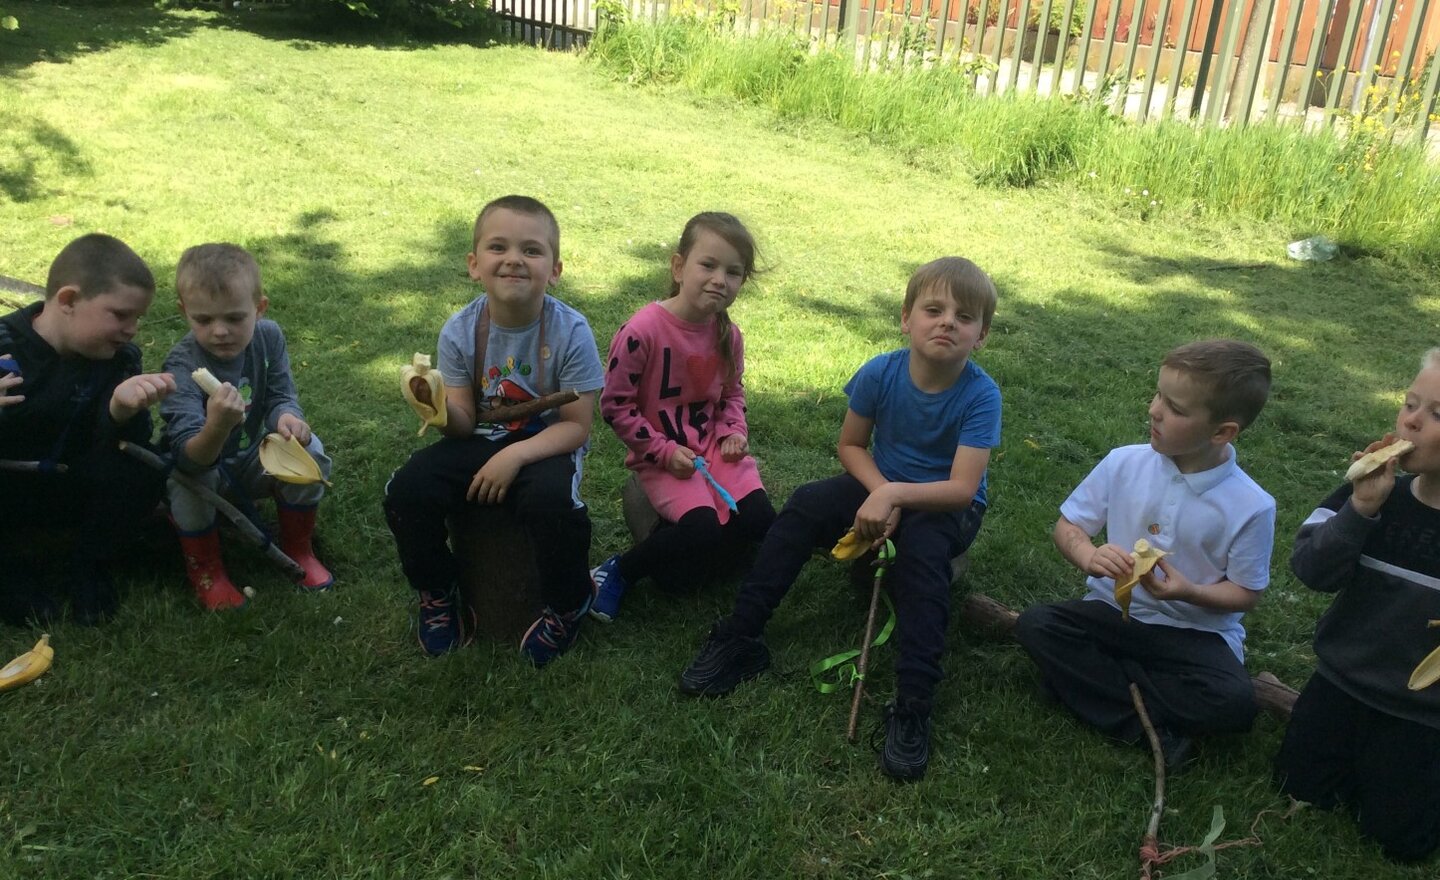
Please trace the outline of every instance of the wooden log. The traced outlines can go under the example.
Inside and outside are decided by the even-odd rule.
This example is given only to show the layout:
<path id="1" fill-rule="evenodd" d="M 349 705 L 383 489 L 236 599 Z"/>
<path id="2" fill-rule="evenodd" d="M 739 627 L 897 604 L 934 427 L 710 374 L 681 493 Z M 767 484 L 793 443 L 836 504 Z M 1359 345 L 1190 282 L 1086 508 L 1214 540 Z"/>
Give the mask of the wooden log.
<path id="1" fill-rule="evenodd" d="M 645 494 L 636 476 L 631 474 L 621 490 L 623 518 L 634 542 L 638 544 L 651 535 L 660 525 L 661 519 Z"/>
<path id="2" fill-rule="evenodd" d="M 969 626 L 986 631 L 999 638 L 1011 638 L 1019 614 L 984 594 L 970 593 L 962 598 L 957 609 L 958 617 Z M 1285 684 L 1270 672 L 1263 672 L 1252 678 L 1254 700 L 1258 708 L 1283 721 L 1288 720 L 1298 695 L 1297 691 Z"/>
<path id="3" fill-rule="evenodd" d="M 528 536 L 513 515 L 503 507 L 474 504 L 463 513 L 452 518 L 448 525 L 451 546 L 459 566 L 459 579 L 462 596 L 474 614 L 479 633 L 491 639 L 517 646 L 525 632 L 539 616 L 543 607 L 540 591 L 540 578 L 534 562 L 535 556 Z"/>

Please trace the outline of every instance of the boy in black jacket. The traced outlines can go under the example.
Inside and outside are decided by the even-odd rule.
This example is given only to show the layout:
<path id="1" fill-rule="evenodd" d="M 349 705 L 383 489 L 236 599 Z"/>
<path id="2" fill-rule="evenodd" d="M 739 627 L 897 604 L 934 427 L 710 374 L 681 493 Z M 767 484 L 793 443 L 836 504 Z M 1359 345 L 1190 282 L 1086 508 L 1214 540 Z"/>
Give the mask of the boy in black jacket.
<path id="1" fill-rule="evenodd" d="M 147 266 L 127 245 L 108 235 L 90 233 L 66 245 L 49 268 L 45 300 L 0 317 L 0 463 L 0 497 L 20 524 L 49 528 L 72 527 L 77 538 L 52 571 L 34 571 L 8 553 L 0 573 L 0 621 L 14 625 L 57 617 L 59 596 L 43 582 L 45 575 L 67 587 L 74 619 L 85 624 L 99 623 L 114 611 L 119 600 L 107 567 L 163 496 L 165 477 L 119 452 L 117 440 L 147 444 L 152 433 L 148 409 L 176 388 L 169 374 L 142 374 L 140 350 L 131 341 L 153 297 L 156 282 Z"/>
<path id="2" fill-rule="evenodd" d="M 1396 420 L 1394 434 L 1369 445 L 1367 454 L 1400 439 L 1412 441 L 1415 449 L 1330 494 L 1300 527 L 1290 563 L 1297 577 L 1309 587 L 1336 596 L 1317 626 L 1314 645 L 1319 667 L 1299 697 L 1274 768 L 1283 792 L 1326 809 L 1343 805 L 1356 815 L 1362 833 L 1380 843 L 1387 857 L 1402 861 L 1424 860 L 1440 845 L 1440 686 L 1411 690 L 1406 686 L 1416 665 L 1440 644 L 1440 632 L 1427 626 L 1440 616 L 1440 347 L 1427 353 Z M 1410 474 L 1397 478 L 1397 463 Z"/>

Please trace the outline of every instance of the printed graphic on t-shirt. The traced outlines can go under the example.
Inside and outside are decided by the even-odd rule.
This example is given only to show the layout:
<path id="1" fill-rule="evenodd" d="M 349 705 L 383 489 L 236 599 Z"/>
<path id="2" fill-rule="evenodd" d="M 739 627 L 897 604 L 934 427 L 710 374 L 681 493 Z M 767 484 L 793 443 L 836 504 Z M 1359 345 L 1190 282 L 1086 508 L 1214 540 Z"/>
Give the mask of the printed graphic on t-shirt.
<path id="1" fill-rule="evenodd" d="M 482 378 L 483 404 L 479 415 L 476 433 L 490 439 L 497 439 L 514 432 L 537 433 L 544 428 L 544 421 L 539 413 L 527 417 L 502 423 L 488 421 L 486 413 L 493 408 L 523 403 L 535 399 L 537 395 L 528 387 L 518 381 L 520 377 L 529 377 L 532 372 L 532 366 L 511 356 L 501 365 L 490 364 Z"/>

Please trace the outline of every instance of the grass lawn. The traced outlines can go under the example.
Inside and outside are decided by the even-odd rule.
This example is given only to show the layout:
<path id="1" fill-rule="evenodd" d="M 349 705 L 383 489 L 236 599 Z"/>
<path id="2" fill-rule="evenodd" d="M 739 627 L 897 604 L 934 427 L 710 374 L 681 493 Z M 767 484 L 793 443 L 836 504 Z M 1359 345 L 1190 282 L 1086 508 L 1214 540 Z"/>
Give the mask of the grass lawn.
<path id="1" fill-rule="evenodd" d="M 334 490 L 321 511 L 321 541 L 339 587 L 324 596 L 297 595 L 252 550 L 230 544 L 231 573 L 260 592 L 242 613 L 203 615 L 184 587 L 178 556 L 159 546 L 123 572 L 129 595 L 119 619 L 99 629 L 55 628 L 56 667 L 38 683 L 0 698 L 0 877 L 849 877 L 1106 878 L 1132 876 L 1153 786 L 1148 754 L 1110 744 L 1035 699 L 1033 668 L 1015 645 L 987 640 L 954 623 L 927 781 L 903 788 L 881 778 L 869 748 L 843 742 L 848 699 L 816 693 L 804 671 L 809 662 L 858 643 L 865 610 L 834 563 L 813 562 L 768 631 L 778 671 L 722 701 L 682 700 L 673 683 L 734 586 L 677 597 L 638 587 L 614 626 L 589 625 L 572 654 L 538 674 L 508 645 L 485 643 L 438 661 L 420 657 L 409 629 L 411 606 L 378 505 L 385 478 L 419 442 L 396 378 L 413 351 L 432 351 L 441 322 L 476 294 L 463 273 L 473 214 L 489 197 L 522 191 L 549 202 L 563 225 L 561 296 L 588 314 L 603 349 L 624 317 L 666 289 L 666 259 L 687 216 L 711 207 L 738 212 L 759 235 L 769 272 L 742 292 L 732 314 L 746 333 L 752 443 L 773 496 L 838 469 L 833 450 L 850 373 L 871 354 L 900 345 L 898 306 L 907 274 L 933 256 L 960 252 L 991 271 L 1002 296 L 982 361 L 1006 393 L 1004 441 L 991 466 L 992 510 L 973 552 L 968 586 L 1014 606 L 1081 594 L 1082 583 L 1048 541 L 1058 504 L 1108 448 L 1140 440 L 1161 355 L 1182 340 L 1228 334 L 1259 343 L 1275 361 L 1273 402 L 1240 444 L 1241 464 L 1279 500 L 1274 581 L 1249 623 L 1249 666 L 1300 686 L 1314 666 L 1308 637 L 1327 600 L 1297 584 L 1285 565 L 1297 525 L 1340 478 L 1348 453 L 1388 427 L 1422 350 L 1440 341 L 1440 276 L 1368 257 L 1311 266 L 1285 260 L 1290 229 L 1209 221 L 1145 223 L 1138 208 L 1065 189 L 984 190 L 827 128 L 778 124 L 762 110 L 610 83 L 580 58 L 522 49 L 316 41 L 261 13 L 168 12 L 8 3 L 23 29 L 0 37 L 0 273 L 40 281 L 57 249 L 84 230 L 118 234 L 151 263 L 162 287 L 139 340 L 154 368 L 185 328 L 173 304 L 173 265 L 186 245 L 230 239 L 258 254 L 275 318 L 285 326 L 306 412 L 337 461 Z M 1267 774 L 1283 728 L 1263 717 L 1249 735 L 1207 743 L 1199 763 L 1171 784 L 1163 840 L 1198 844 L 1218 804 L 1239 838 L 1259 812 L 1284 810 Z M 1309 812 L 1257 822 L 1264 845 L 1219 853 L 1221 877 L 1433 877 L 1435 867 L 1393 867 L 1342 818 Z M 586 476 L 598 561 L 626 542 L 619 506 L 623 449 L 599 422 Z M 894 649 L 879 649 L 862 727 L 869 729 L 891 689 Z M 28 649 L 34 634 L 4 630 L 0 655 Z"/>

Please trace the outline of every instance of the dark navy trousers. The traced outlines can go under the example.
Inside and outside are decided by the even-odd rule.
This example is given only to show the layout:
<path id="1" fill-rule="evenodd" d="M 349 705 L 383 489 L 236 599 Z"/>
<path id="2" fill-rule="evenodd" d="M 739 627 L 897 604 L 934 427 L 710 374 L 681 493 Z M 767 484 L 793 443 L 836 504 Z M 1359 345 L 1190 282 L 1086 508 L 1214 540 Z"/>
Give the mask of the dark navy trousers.
<path id="1" fill-rule="evenodd" d="M 985 507 L 976 503 L 965 509 L 945 512 L 904 511 L 893 537 L 897 555 L 884 580 L 896 609 L 899 658 L 897 664 L 897 697 L 929 702 L 943 674 L 941 665 L 951 609 L 951 559 L 963 553 L 978 534 Z M 741 584 L 734 611 L 725 625 L 737 634 L 758 636 L 815 550 L 829 550 L 852 525 L 857 511 L 869 494 L 860 481 L 847 474 L 803 485 L 794 492 L 761 543 L 755 565 Z"/>

